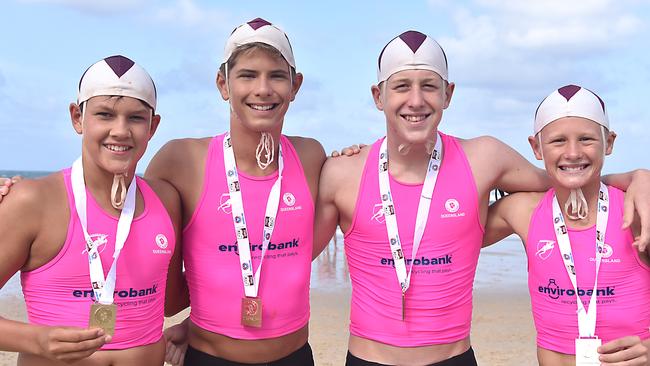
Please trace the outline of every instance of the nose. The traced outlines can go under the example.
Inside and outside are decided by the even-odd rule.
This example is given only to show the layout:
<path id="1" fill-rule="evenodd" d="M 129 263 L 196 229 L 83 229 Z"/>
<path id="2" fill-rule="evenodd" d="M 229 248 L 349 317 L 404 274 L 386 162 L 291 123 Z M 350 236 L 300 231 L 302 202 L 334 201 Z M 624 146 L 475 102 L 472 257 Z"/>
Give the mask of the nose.
<path id="1" fill-rule="evenodd" d="M 266 75 L 262 75 L 256 79 L 255 90 L 255 95 L 258 96 L 268 96 L 272 94 L 272 90 L 269 79 Z"/>
<path id="2" fill-rule="evenodd" d="M 577 159 L 581 157 L 583 152 L 579 141 L 575 140 L 575 141 L 572 140 L 567 143 L 566 148 L 564 154 L 567 159 Z"/>
<path id="3" fill-rule="evenodd" d="M 421 108 L 424 104 L 424 100 L 422 90 L 418 87 L 414 87 L 409 91 L 408 100 L 408 106 L 411 108 L 416 109 Z"/>
<path id="4" fill-rule="evenodd" d="M 124 116 L 118 116 L 115 120 L 111 129 L 110 133 L 112 137 L 117 138 L 124 138 L 129 137 L 130 131 L 127 118 Z"/>

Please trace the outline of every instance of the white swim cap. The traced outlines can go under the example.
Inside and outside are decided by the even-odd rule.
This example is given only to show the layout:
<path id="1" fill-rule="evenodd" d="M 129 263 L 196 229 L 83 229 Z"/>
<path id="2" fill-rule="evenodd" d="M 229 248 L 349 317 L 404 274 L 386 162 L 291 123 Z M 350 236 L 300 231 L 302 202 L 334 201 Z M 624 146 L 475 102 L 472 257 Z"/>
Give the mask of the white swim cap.
<path id="1" fill-rule="evenodd" d="M 257 42 L 266 44 L 278 50 L 289 65 L 295 69 L 295 61 L 292 49 L 288 37 L 283 31 L 264 19 L 258 18 L 243 24 L 234 29 L 227 41 L 224 52 L 223 63 L 227 62 L 237 47 L 247 44 Z"/>
<path id="2" fill-rule="evenodd" d="M 588 89 L 575 85 L 567 85 L 554 91 L 540 103 L 535 114 L 534 131 L 535 136 L 548 124 L 558 119 L 565 117 L 580 117 L 588 119 L 609 129 L 609 122 L 604 102 L 600 97 Z"/>
<path id="3" fill-rule="evenodd" d="M 80 104 L 96 96 L 124 96 L 136 98 L 144 102 L 155 111 L 157 96 L 156 89 L 153 81 L 149 74 L 144 69 L 128 58 L 120 55 L 116 55 L 101 60 L 89 67 L 81 77 L 79 84 L 77 103 Z"/>
<path id="4" fill-rule="evenodd" d="M 380 54 L 378 61 L 378 72 L 377 70 L 378 83 L 385 81 L 392 75 L 400 71 L 413 69 L 422 70 L 429 70 L 438 74 L 443 80 L 448 81 L 448 69 L 446 56 L 440 45 L 433 39 L 424 34 L 417 31 L 410 30 L 405 32 L 391 40 L 384 48 Z"/>

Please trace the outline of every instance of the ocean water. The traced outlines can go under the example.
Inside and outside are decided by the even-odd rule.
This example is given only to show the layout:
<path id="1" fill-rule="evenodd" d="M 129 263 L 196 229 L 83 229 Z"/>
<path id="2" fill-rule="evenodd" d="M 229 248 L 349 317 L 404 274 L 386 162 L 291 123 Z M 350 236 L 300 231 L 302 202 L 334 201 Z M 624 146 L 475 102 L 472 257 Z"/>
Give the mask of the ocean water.
<path id="1" fill-rule="evenodd" d="M 12 177 L 18 175 L 27 178 L 36 178 L 44 176 L 49 174 L 53 172 L 49 171 L 32 171 L 10 170 L 0 170 L 0 177 Z"/>

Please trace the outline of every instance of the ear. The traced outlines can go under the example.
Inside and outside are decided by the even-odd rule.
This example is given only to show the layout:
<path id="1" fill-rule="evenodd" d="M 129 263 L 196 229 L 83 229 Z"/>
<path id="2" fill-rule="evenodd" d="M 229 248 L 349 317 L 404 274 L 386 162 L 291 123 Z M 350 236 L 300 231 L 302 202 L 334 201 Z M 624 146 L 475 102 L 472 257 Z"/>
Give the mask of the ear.
<path id="1" fill-rule="evenodd" d="M 608 135 L 606 139 L 607 143 L 607 146 L 605 152 L 606 155 L 610 155 L 612 153 L 615 139 L 616 139 L 617 135 L 614 131 L 609 131 Z"/>
<path id="2" fill-rule="evenodd" d="M 81 109 L 79 105 L 75 103 L 70 103 L 69 107 L 70 119 L 71 117 L 71 122 L 75 131 L 79 134 L 83 134 L 83 130 L 82 117 Z"/>
<path id="3" fill-rule="evenodd" d="M 371 86 L 371 91 L 373 98 L 373 99 L 378 110 L 383 111 L 383 104 L 381 96 L 381 90 L 380 86 L 376 85 Z"/>
<path id="4" fill-rule="evenodd" d="M 224 101 L 230 100 L 229 99 L 229 94 L 227 85 L 227 81 L 224 75 L 220 70 L 217 74 L 216 83 L 218 89 Z"/>
<path id="5" fill-rule="evenodd" d="M 157 114 L 156 114 L 152 116 L 149 133 L 149 140 L 151 140 L 151 139 L 157 130 L 158 127 L 161 120 L 161 116 Z"/>
<path id="6" fill-rule="evenodd" d="M 535 136 L 529 136 L 528 139 L 530 145 L 537 160 L 543 160 L 542 156 L 541 147 L 538 138 Z"/>
<path id="7" fill-rule="evenodd" d="M 303 82 L 304 77 L 302 73 L 296 73 L 292 84 L 292 90 L 291 101 L 294 101 L 297 94 Z"/>
<path id="8" fill-rule="evenodd" d="M 452 81 L 450 84 L 449 82 L 446 88 L 445 99 L 444 107 L 442 108 L 447 109 L 449 106 L 455 89 L 455 85 Z"/>

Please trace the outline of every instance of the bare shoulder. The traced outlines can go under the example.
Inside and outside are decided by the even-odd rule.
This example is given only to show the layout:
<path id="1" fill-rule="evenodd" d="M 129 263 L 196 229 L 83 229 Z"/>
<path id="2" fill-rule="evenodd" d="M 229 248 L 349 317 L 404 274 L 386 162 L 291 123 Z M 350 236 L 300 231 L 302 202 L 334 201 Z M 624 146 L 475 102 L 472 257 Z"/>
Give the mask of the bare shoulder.
<path id="1" fill-rule="evenodd" d="M 322 173 L 321 174 L 321 179 L 326 180 L 328 184 L 332 184 L 336 187 L 343 186 L 347 186 L 346 182 L 351 183 L 358 182 L 362 174 L 370 150 L 370 146 L 364 146 L 359 153 L 351 156 L 328 157 L 324 164 Z"/>
<path id="2" fill-rule="evenodd" d="M 22 209 L 27 210 L 31 209 L 38 210 L 42 210 L 44 206 L 61 195 L 65 190 L 62 172 L 57 172 L 41 178 L 35 179 L 25 179 L 11 187 L 11 193 L 6 196 L 3 200 L 0 208 Z"/>
<path id="3" fill-rule="evenodd" d="M 175 176 L 180 176 L 184 174 L 189 174 L 198 166 L 197 162 L 203 160 L 211 139 L 212 138 L 193 138 L 175 139 L 168 142 L 155 154 L 145 172 L 145 176 L 149 178 L 159 178 L 172 181 Z"/>
<path id="4" fill-rule="evenodd" d="M 316 139 L 307 137 L 297 136 L 286 136 L 290 141 L 298 154 L 302 162 L 316 163 L 320 163 L 320 166 L 325 159 L 325 152 L 321 144 Z"/>
<path id="5" fill-rule="evenodd" d="M 508 145 L 496 138 L 492 136 L 485 135 L 473 138 L 467 139 L 458 138 L 458 139 L 466 154 L 473 156 L 476 154 L 478 156 L 483 156 L 488 158 L 490 153 L 495 153 L 502 149 L 509 149 Z"/>
<path id="6" fill-rule="evenodd" d="M 160 179 L 147 178 L 145 180 L 159 198 L 166 206 L 171 205 L 179 205 L 180 199 L 179 192 L 175 188 L 175 187 L 168 182 Z"/>
<path id="7" fill-rule="evenodd" d="M 544 195 L 544 192 L 518 192 L 509 195 L 499 200 L 495 206 L 496 209 L 495 214 L 497 212 L 514 226 L 527 226 L 530 220 L 531 215 L 540 202 Z"/>

